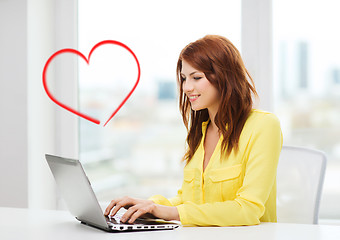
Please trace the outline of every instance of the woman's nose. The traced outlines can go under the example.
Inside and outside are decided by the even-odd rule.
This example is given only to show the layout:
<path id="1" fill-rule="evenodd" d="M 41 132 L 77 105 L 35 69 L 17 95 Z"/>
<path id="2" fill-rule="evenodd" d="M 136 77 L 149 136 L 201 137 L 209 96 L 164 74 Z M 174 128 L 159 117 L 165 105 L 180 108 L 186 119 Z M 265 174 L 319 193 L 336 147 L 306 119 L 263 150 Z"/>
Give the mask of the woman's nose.
<path id="1" fill-rule="evenodd" d="M 183 82 L 183 90 L 185 93 L 193 91 L 193 86 L 191 82 L 192 81 L 187 80 Z"/>

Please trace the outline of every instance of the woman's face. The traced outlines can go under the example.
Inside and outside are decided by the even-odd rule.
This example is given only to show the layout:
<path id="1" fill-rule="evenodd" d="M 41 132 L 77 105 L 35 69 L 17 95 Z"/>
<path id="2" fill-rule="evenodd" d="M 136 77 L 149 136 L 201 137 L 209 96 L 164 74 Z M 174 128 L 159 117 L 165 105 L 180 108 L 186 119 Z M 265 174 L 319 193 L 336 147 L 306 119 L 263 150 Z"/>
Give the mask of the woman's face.
<path id="1" fill-rule="evenodd" d="M 194 111 L 205 109 L 207 108 L 210 113 L 216 114 L 219 106 L 219 94 L 217 89 L 209 82 L 204 73 L 192 67 L 190 64 L 183 60 L 182 63 L 181 75 L 183 92 L 184 92 L 190 101 L 192 110 L 196 110 Z"/>

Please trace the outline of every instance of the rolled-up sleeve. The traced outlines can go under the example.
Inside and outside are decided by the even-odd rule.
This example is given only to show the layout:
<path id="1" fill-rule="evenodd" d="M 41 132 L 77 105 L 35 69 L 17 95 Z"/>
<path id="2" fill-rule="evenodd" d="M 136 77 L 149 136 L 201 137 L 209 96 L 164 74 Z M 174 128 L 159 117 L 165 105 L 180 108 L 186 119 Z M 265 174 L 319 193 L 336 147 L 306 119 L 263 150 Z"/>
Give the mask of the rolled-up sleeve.
<path id="1" fill-rule="evenodd" d="M 155 195 L 149 198 L 150 201 L 151 199 L 154 203 L 167 206 L 175 206 L 179 205 L 183 203 L 182 200 L 182 190 L 181 188 L 178 192 L 177 196 L 176 196 L 172 198 L 168 199 L 161 195 Z"/>

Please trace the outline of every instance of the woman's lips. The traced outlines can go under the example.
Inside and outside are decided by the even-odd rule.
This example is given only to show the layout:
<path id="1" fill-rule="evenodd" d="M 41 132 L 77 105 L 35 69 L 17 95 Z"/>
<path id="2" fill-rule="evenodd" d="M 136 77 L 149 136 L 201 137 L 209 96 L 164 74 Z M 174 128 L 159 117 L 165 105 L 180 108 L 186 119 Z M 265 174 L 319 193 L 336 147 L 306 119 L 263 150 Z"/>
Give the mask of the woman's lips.
<path id="1" fill-rule="evenodd" d="M 196 95 L 192 95 L 188 96 L 190 102 L 196 101 L 199 97 L 201 95 L 198 94 Z"/>

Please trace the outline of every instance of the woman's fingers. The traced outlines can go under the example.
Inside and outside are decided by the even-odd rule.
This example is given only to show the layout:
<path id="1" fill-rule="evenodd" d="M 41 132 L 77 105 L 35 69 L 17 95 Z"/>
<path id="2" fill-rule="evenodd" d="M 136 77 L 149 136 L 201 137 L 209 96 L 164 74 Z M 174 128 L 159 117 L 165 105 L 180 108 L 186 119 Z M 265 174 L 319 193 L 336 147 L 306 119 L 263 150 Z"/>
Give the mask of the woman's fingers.
<path id="1" fill-rule="evenodd" d="M 124 198 L 119 198 L 112 200 L 106 209 L 104 213 L 105 216 L 109 215 L 113 216 L 123 207 L 127 209 L 127 210 L 124 214 L 121 219 L 122 222 L 127 222 L 132 223 L 138 218 L 144 216 L 148 214 L 152 216 L 154 215 L 154 210 L 156 205 L 155 205 L 153 201 L 148 200 L 136 199 L 128 197 L 122 197 Z"/>
<path id="2" fill-rule="evenodd" d="M 133 199 L 129 197 L 122 197 L 124 198 L 120 198 L 112 200 L 106 209 L 104 213 L 106 216 L 110 214 L 112 216 L 114 216 L 122 207 L 129 208 L 129 207 L 134 205 L 134 199 Z"/>
<path id="3" fill-rule="evenodd" d="M 129 221 L 127 222 L 132 223 L 138 218 L 140 218 L 147 215 L 152 216 L 153 216 L 156 205 L 152 202 L 145 200 L 141 200 L 139 203 L 129 209 L 123 216 L 124 217 L 122 221 L 124 222 Z"/>
<path id="4" fill-rule="evenodd" d="M 121 221 L 123 222 L 127 222 L 132 223 L 138 218 L 142 216 L 147 213 L 148 213 L 149 209 L 147 205 L 146 207 L 144 204 L 138 204 L 128 209 L 124 215 L 122 216 Z"/>
<path id="5" fill-rule="evenodd" d="M 107 207 L 104 213 L 105 216 L 109 215 L 112 209 L 116 204 L 115 200 L 112 200 L 108 206 Z"/>
<path id="6" fill-rule="evenodd" d="M 106 209 L 104 214 L 114 216 L 122 207 L 127 208 L 126 214 L 125 212 L 120 221 L 132 223 L 138 218 L 147 216 L 151 216 L 157 218 L 161 218 L 167 220 L 180 220 L 177 208 L 175 207 L 164 206 L 155 204 L 153 201 L 148 200 L 136 199 L 128 197 L 123 197 L 125 198 L 120 198 L 112 200 L 108 207 Z"/>
<path id="7" fill-rule="evenodd" d="M 131 223 L 135 222 L 136 219 L 139 218 L 144 215 L 148 213 L 148 210 L 145 208 L 138 208 L 140 209 L 136 209 L 138 210 L 134 212 L 134 213 L 130 218 L 128 222 Z"/>
<path id="8" fill-rule="evenodd" d="M 131 220 L 131 216 L 138 210 L 138 205 L 136 205 L 134 206 L 129 208 L 124 214 L 121 218 L 120 220 L 123 222 L 127 222 L 130 218 Z"/>

